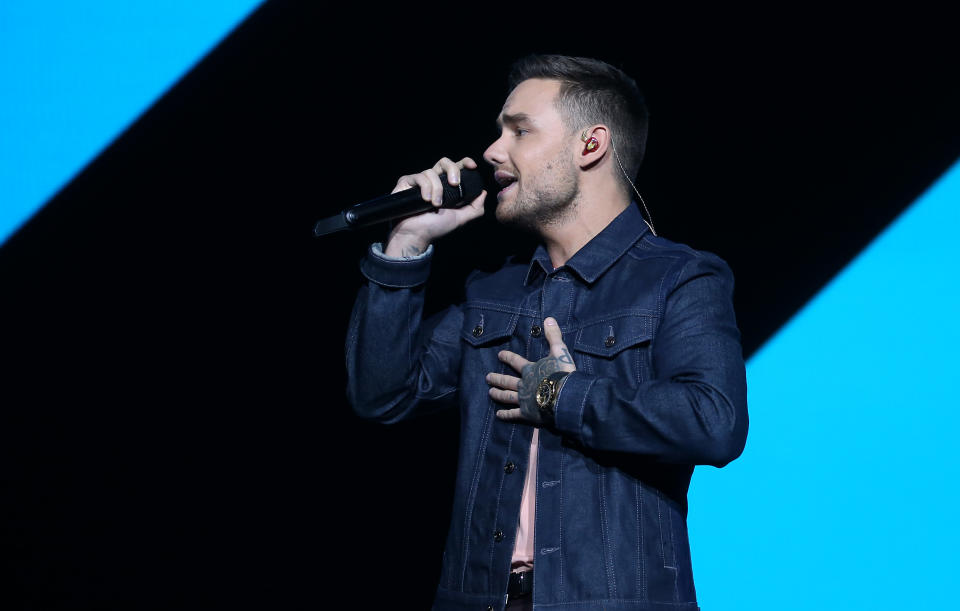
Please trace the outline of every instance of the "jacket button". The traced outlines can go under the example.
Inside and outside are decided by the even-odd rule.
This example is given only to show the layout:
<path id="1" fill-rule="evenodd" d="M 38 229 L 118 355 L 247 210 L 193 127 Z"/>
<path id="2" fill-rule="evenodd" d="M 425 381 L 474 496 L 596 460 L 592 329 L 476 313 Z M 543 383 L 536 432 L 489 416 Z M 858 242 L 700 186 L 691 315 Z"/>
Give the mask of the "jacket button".
<path id="1" fill-rule="evenodd" d="M 607 348 L 612 347 L 615 343 L 615 338 L 612 334 L 606 338 L 606 339 L 604 343 Z"/>
<path id="2" fill-rule="evenodd" d="M 531 336 L 536 337 L 540 337 L 542 334 L 542 328 L 538 325 L 533 325 L 531 328 L 530 332 Z"/>
<path id="3" fill-rule="evenodd" d="M 473 336 L 475 337 L 479 337 L 483 334 L 484 328 L 480 325 L 476 325 L 472 331 Z"/>
<path id="4" fill-rule="evenodd" d="M 508 474 L 510 474 L 514 472 L 516 467 L 514 463 L 512 462 L 507 462 L 504 468 L 505 472 Z"/>
<path id="5" fill-rule="evenodd" d="M 494 539 L 496 542 L 500 542 L 504 539 L 503 531 L 498 529 L 495 533 L 494 535 Z"/>
<path id="6" fill-rule="evenodd" d="M 486 608 L 486 611 L 494 611 L 494 607 L 492 605 L 488 605 Z"/>

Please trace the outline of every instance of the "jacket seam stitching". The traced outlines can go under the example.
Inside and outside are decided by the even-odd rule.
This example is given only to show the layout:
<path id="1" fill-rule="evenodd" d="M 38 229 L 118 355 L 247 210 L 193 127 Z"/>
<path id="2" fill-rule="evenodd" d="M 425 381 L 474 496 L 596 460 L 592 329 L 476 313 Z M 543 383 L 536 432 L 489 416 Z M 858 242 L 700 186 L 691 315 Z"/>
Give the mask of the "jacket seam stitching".
<path id="1" fill-rule="evenodd" d="M 615 598 L 616 594 L 615 572 L 612 561 L 612 542 L 610 537 L 606 503 L 606 485 L 607 479 L 605 471 L 602 466 L 598 479 L 598 491 L 600 503 L 600 516 L 605 570 L 607 582 L 608 595 Z"/>
<path id="2" fill-rule="evenodd" d="M 564 464 L 566 453 L 561 449 L 560 453 L 559 478 L 559 488 L 558 492 L 559 498 L 559 543 L 561 550 L 559 557 L 559 594 L 561 598 L 564 596 L 563 569 L 564 564 L 563 561 L 565 553 L 563 530 L 563 480 Z"/>
<path id="3" fill-rule="evenodd" d="M 587 398 L 592 387 L 596 381 L 596 377 L 590 381 L 583 396 L 579 410 L 578 417 L 577 435 L 581 442 L 587 445 L 584 440 L 583 435 L 583 419 Z"/>
<path id="4" fill-rule="evenodd" d="M 468 564 L 470 544 L 469 533 L 476 496 L 479 485 L 479 476 L 482 470 L 482 461 L 489 435 L 492 410 L 487 409 L 481 436 L 481 442 L 478 450 L 470 492 L 467 502 L 463 533 L 463 549 L 460 591 L 463 591 L 465 586 L 466 570 Z M 503 373 L 503 366 L 501 365 L 499 373 Z M 487 398 L 488 408 L 491 400 Z"/>
<path id="5" fill-rule="evenodd" d="M 638 569 L 637 573 L 638 589 L 641 598 L 646 599 L 646 579 L 645 562 L 643 556 L 644 533 L 642 517 L 643 505 L 643 490 L 642 483 L 638 480 L 634 480 L 636 502 L 635 506 L 639 540 L 637 556 L 638 560 Z"/>

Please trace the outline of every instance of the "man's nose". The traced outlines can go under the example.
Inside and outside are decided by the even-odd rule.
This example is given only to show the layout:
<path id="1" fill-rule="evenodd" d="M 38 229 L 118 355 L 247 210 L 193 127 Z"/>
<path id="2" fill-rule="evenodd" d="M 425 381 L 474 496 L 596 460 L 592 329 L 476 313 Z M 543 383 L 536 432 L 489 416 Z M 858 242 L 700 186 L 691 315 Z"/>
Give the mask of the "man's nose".
<path id="1" fill-rule="evenodd" d="M 489 146 L 483 154 L 484 160 L 491 165 L 495 166 L 503 163 L 507 159 L 503 151 L 502 142 L 502 138 L 498 138 Z"/>

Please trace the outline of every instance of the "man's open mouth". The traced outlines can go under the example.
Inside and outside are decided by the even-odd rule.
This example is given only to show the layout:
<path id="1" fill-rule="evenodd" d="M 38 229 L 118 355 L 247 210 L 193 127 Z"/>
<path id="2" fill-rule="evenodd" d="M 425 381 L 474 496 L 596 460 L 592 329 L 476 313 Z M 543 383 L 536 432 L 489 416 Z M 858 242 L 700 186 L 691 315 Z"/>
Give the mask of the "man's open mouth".
<path id="1" fill-rule="evenodd" d="M 494 175 L 496 182 L 502 187 L 497 196 L 499 197 L 513 188 L 518 179 L 514 176 L 506 172 L 498 171 Z"/>

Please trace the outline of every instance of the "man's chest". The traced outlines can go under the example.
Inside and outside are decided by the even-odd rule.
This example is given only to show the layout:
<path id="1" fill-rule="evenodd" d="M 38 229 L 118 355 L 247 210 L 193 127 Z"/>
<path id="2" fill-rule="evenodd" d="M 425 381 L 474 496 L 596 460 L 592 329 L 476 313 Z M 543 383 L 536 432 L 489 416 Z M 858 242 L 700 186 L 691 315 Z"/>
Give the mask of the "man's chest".
<path id="1" fill-rule="evenodd" d="M 511 350 L 533 362 L 547 355 L 549 348 L 543 329 L 543 318 L 553 317 L 559 322 L 564 341 L 573 355 L 576 368 L 587 373 L 614 377 L 628 385 L 637 385 L 651 376 L 650 348 L 659 322 L 663 274 L 612 273 L 593 283 L 586 283 L 566 270 L 562 269 L 537 279 L 522 289 L 478 291 L 468 294 L 461 333 L 464 352 L 464 373 L 485 375 L 489 371 L 508 372 L 497 358 L 499 350 Z"/>

